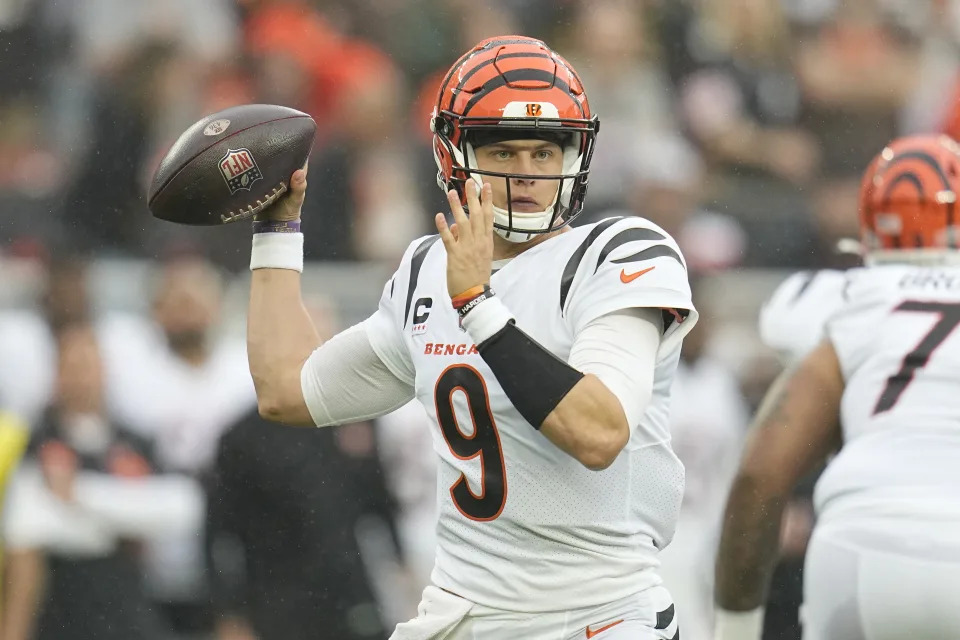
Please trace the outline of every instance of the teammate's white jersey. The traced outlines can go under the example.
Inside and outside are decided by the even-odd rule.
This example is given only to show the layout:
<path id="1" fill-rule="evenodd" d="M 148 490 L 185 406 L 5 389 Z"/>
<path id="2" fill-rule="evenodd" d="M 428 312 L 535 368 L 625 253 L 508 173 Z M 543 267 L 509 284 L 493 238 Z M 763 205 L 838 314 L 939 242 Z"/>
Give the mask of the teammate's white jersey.
<path id="1" fill-rule="evenodd" d="M 829 316 L 820 331 L 830 340 L 839 358 L 845 383 L 841 409 L 844 445 L 818 482 L 814 498 L 822 520 L 844 515 L 921 517 L 931 515 L 953 518 L 960 517 L 960 330 L 960 268 L 926 268 L 902 265 L 887 265 L 831 273 L 824 281 L 829 293 L 819 299 L 825 302 L 810 319 L 814 326 L 818 317 Z M 789 312 L 789 304 L 768 307 L 768 326 L 789 326 L 783 319 Z M 786 299 L 778 292 L 770 302 Z M 774 322 L 773 308 L 778 309 L 780 319 Z M 791 320 L 803 322 L 799 315 Z"/>
<path id="2" fill-rule="evenodd" d="M 406 252 L 397 273 L 386 286 L 377 312 L 366 322 L 373 348 L 395 375 L 414 386 L 433 423 L 434 449 L 439 456 L 438 483 L 439 512 L 437 561 L 431 580 L 437 585 L 483 606 L 509 611 L 542 612 L 594 606 L 636 593 L 658 583 L 656 552 L 672 539 L 683 491 L 683 467 L 671 449 L 668 418 L 669 393 L 682 339 L 696 321 L 684 262 L 676 243 L 661 229 L 641 218 L 611 219 L 565 232 L 523 252 L 492 275 L 491 286 L 515 317 L 519 327 L 561 359 L 567 360 L 574 337 L 588 322 L 613 311 L 634 307 L 656 307 L 680 311 L 684 321 L 671 314 L 658 352 L 652 400 L 621 455 L 608 469 L 592 472 L 551 443 L 518 413 L 462 328 L 447 293 L 445 249 L 435 235 L 415 241 Z"/>
<path id="3" fill-rule="evenodd" d="M 800 360 L 824 338 L 824 328 L 827 321 L 843 303 L 843 291 L 846 281 L 844 271 L 834 270 L 796 272 L 781 283 L 760 310 L 759 323 L 760 337 L 764 344 L 776 350 L 789 362 Z"/>

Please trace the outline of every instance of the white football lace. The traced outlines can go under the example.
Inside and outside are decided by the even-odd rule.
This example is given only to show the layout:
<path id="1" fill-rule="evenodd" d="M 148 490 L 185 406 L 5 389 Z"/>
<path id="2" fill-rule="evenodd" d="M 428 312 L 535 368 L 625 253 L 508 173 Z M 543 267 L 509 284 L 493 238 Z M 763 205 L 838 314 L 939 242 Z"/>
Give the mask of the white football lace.
<path id="1" fill-rule="evenodd" d="M 235 212 L 229 212 L 226 214 L 221 214 L 221 221 L 225 224 L 249 218 L 254 216 L 261 212 L 274 203 L 288 190 L 287 184 L 282 182 L 270 192 L 263 201 L 258 199 L 256 203 L 240 209 Z"/>

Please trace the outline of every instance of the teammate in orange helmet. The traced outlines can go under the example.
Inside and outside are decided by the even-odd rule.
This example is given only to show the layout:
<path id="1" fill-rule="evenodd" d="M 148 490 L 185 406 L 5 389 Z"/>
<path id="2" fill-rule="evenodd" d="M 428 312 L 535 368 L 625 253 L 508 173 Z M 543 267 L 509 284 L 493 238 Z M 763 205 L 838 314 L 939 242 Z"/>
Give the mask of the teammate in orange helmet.
<path id="1" fill-rule="evenodd" d="M 781 286 L 764 308 L 763 338 L 800 356 L 800 363 L 774 384 L 759 411 L 728 502 L 717 566 L 716 594 L 719 607 L 715 640 L 758 640 L 761 636 L 763 605 L 776 556 L 782 508 L 797 481 L 833 456 L 816 486 L 814 498 L 818 521 L 807 550 L 802 621 L 806 640 L 960 639 L 960 490 L 960 334 L 960 253 L 957 242 L 956 200 L 960 189 L 960 146 L 947 136 L 917 136 L 898 139 L 880 152 L 863 175 L 859 212 L 864 269 L 794 275 Z M 799 322 L 810 325 L 806 334 L 820 339 L 816 346 L 787 337 Z"/>
<path id="2" fill-rule="evenodd" d="M 642 218 L 610 219 L 574 229 L 568 225 L 582 210 L 599 123 L 576 71 L 544 42 L 519 35 L 485 39 L 461 57 L 444 77 L 430 120 L 441 188 L 448 194 L 453 223 L 436 214 L 438 234 L 413 240 L 383 292 L 376 313 L 321 345 L 301 303 L 302 238 L 299 228 L 306 174 L 294 173 L 292 195 L 255 222 L 248 341 L 249 360 L 263 416 L 287 423 L 326 426 L 382 415 L 418 397 L 433 423 L 439 485 L 436 565 L 416 618 L 397 627 L 394 640 L 545 638 L 617 640 L 678 637 L 673 605 L 656 572 L 658 551 L 672 539 L 683 490 L 683 469 L 670 447 L 668 397 L 682 339 L 696 321 L 684 258 L 668 233 Z"/>

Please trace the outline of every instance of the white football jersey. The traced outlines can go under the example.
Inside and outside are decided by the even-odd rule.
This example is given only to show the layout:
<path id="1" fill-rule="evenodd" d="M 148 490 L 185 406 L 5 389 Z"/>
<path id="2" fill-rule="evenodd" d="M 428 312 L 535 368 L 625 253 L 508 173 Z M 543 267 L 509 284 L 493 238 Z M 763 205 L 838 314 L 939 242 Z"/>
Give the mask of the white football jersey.
<path id="1" fill-rule="evenodd" d="M 438 457 L 438 549 L 432 582 L 477 604 L 508 611 L 541 612 L 593 606 L 631 595 L 658 583 L 656 553 L 672 539 L 683 492 L 683 467 L 669 446 L 669 393 L 682 339 L 696 321 L 684 261 L 675 242 L 662 229 L 640 218 L 606 220 L 567 231 L 523 252 L 493 274 L 490 284 L 522 329 L 557 356 L 567 361 L 575 334 L 591 320 L 616 310 L 635 307 L 656 307 L 680 312 L 669 319 L 658 354 L 652 400 L 622 453 L 608 469 L 593 472 L 551 443 L 517 412 L 458 320 L 447 293 L 445 249 L 436 236 L 419 239 L 409 247 L 394 278 L 386 285 L 378 311 L 366 322 L 373 348 L 395 375 L 413 385 L 433 424 L 433 445 Z"/>
<path id="2" fill-rule="evenodd" d="M 844 446 L 818 482 L 814 500 L 824 517 L 849 512 L 911 516 L 932 513 L 954 517 L 960 514 L 960 330 L 960 268 L 924 268 L 900 264 L 851 270 L 845 273 L 844 304 L 826 323 L 826 333 L 838 356 L 846 386 L 841 406 Z"/>
<path id="3" fill-rule="evenodd" d="M 824 328 L 827 321 L 843 303 L 843 291 L 846 281 L 845 272 L 837 270 L 797 271 L 780 284 L 760 310 L 759 329 L 762 342 L 778 352 L 789 362 L 797 361 L 811 351 L 824 338 Z"/>

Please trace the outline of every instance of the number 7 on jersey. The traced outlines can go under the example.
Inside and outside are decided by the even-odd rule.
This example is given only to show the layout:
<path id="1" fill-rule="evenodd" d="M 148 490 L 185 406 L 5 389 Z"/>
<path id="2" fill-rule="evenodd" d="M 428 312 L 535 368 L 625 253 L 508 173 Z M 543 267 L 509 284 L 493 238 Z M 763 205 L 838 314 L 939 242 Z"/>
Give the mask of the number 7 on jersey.
<path id="1" fill-rule="evenodd" d="M 960 303 L 950 303 L 908 300 L 897 306 L 893 311 L 902 311 L 936 313 L 940 318 L 914 349 L 905 356 L 900 369 L 889 378 L 874 408 L 873 415 L 885 412 L 893 408 L 913 379 L 916 371 L 927 365 L 933 353 L 955 329 L 960 323 Z"/>

